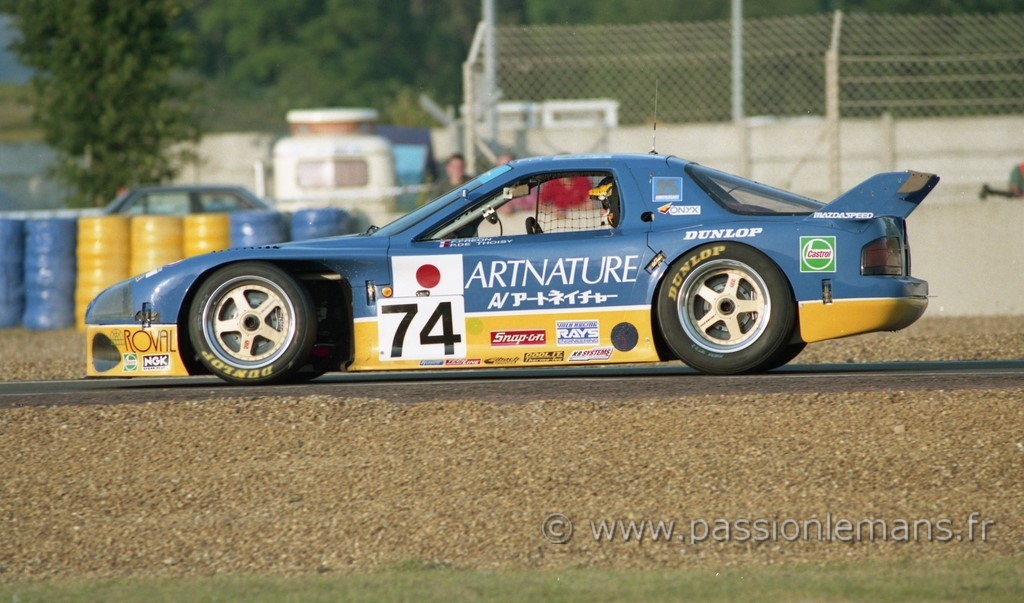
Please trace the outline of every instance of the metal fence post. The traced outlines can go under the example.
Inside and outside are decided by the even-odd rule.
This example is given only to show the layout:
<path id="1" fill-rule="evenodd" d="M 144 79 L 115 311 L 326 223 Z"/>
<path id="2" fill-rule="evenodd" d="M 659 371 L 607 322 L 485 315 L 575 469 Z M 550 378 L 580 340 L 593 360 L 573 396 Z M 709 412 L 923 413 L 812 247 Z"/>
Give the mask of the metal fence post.
<path id="1" fill-rule="evenodd" d="M 477 95 L 475 69 L 479 56 L 485 28 L 485 22 L 481 21 L 477 25 L 467 58 L 463 65 L 463 94 L 464 98 L 463 113 L 464 126 L 463 131 L 463 152 L 467 173 L 475 174 L 477 170 L 476 152 L 477 126 L 477 106 L 479 101 Z"/>
<path id="2" fill-rule="evenodd" d="M 841 35 L 842 12 L 837 10 L 834 15 L 830 44 L 825 56 L 825 77 L 826 125 L 828 132 L 829 173 L 829 191 L 833 198 L 837 197 L 841 190 L 841 175 L 840 100 L 839 77 L 839 47 Z"/>

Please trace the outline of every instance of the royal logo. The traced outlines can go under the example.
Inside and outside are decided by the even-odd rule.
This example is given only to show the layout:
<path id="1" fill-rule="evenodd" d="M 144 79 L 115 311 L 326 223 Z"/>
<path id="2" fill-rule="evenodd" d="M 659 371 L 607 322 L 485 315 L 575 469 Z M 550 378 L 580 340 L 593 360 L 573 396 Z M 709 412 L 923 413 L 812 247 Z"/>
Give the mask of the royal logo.
<path id="1" fill-rule="evenodd" d="M 835 236 L 801 236 L 800 241 L 800 272 L 836 272 L 836 243 Z"/>
<path id="2" fill-rule="evenodd" d="M 546 330 L 501 330 L 501 331 L 490 331 L 490 343 L 492 347 L 533 345 L 546 345 Z"/>

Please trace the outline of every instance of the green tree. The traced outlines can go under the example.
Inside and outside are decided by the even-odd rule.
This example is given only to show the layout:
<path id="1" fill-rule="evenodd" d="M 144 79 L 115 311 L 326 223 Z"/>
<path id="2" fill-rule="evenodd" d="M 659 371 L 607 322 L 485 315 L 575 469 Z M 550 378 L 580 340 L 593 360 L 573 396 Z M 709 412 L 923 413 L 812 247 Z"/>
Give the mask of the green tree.
<path id="1" fill-rule="evenodd" d="M 407 2 L 381 2 L 377 0 L 265 0 L 256 4 L 231 0 L 198 0 L 192 19 L 199 41 L 199 70 L 205 77 L 224 82 L 232 88 L 268 96 L 283 117 L 287 109 L 321 106 L 369 106 L 402 123 L 431 124 L 430 120 L 409 101 L 425 93 L 441 103 L 458 103 L 461 99 L 461 64 L 465 59 L 480 13 L 480 0 L 411 0 Z"/>
<path id="2" fill-rule="evenodd" d="M 76 192 L 68 205 L 77 206 L 99 205 L 111 198 L 120 186 L 169 180 L 190 156 L 187 147 L 174 145 L 197 138 L 187 98 L 190 87 L 177 72 L 188 48 L 182 32 L 173 25 L 184 9 L 183 0 L 52 0 L 5 0 L 3 7 L 11 13 L 22 37 L 12 47 L 22 63 L 36 71 L 32 81 L 35 109 L 34 118 L 44 131 L 46 140 L 57 152 L 59 158 L 54 174 Z"/>

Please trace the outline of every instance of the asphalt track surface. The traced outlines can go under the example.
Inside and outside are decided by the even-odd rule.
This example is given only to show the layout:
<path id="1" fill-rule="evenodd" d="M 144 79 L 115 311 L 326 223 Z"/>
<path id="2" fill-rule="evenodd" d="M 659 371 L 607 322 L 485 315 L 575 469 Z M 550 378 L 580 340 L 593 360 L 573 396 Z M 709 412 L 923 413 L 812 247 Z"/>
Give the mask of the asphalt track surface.
<path id="1" fill-rule="evenodd" d="M 213 400 L 224 397 L 300 397 L 314 395 L 343 399 L 367 398 L 402 403 L 420 403 L 440 400 L 509 403 L 532 401 L 613 401 L 670 399 L 682 396 L 783 394 L 836 394 L 859 391 L 935 391 L 1024 389 L 1024 360 L 1000 361 L 865 363 L 787 365 L 768 374 L 736 376 L 705 376 L 679 364 L 541 368 L 469 369 L 423 372 L 332 373 L 305 384 L 269 386 L 233 386 L 213 377 L 66 380 L 0 383 L 0 408 L 90 404 L 138 404 L 155 401 Z"/>

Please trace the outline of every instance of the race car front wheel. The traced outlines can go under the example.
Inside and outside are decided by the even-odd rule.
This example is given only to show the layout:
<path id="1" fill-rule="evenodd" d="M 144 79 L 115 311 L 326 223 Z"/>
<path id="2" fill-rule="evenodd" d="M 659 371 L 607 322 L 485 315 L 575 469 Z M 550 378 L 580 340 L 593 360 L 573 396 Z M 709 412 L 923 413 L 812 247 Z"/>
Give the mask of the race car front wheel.
<path id="1" fill-rule="evenodd" d="M 670 266 L 658 294 L 657 307 L 658 322 L 669 348 L 686 364 L 702 372 L 714 374 L 738 374 L 768 370 L 786 362 L 800 351 L 790 345 L 796 322 L 796 310 L 789 284 L 776 265 L 761 253 L 747 246 L 731 242 L 717 242 L 698 247 L 679 258 Z"/>
<path id="2" fill-rule="evenodd" d="M 215 272 L 199 286 L 190 308 L 189 321 L 189 336 L 200 360 L 213 374 L 233 383 L 261 384 L 291 380 L 306 362 L 314 344 L 316 333 L 315 314 L 310 296 L 302 284 L 278 267 L 266 263 L 248 262 L 228 266 Z"/>

